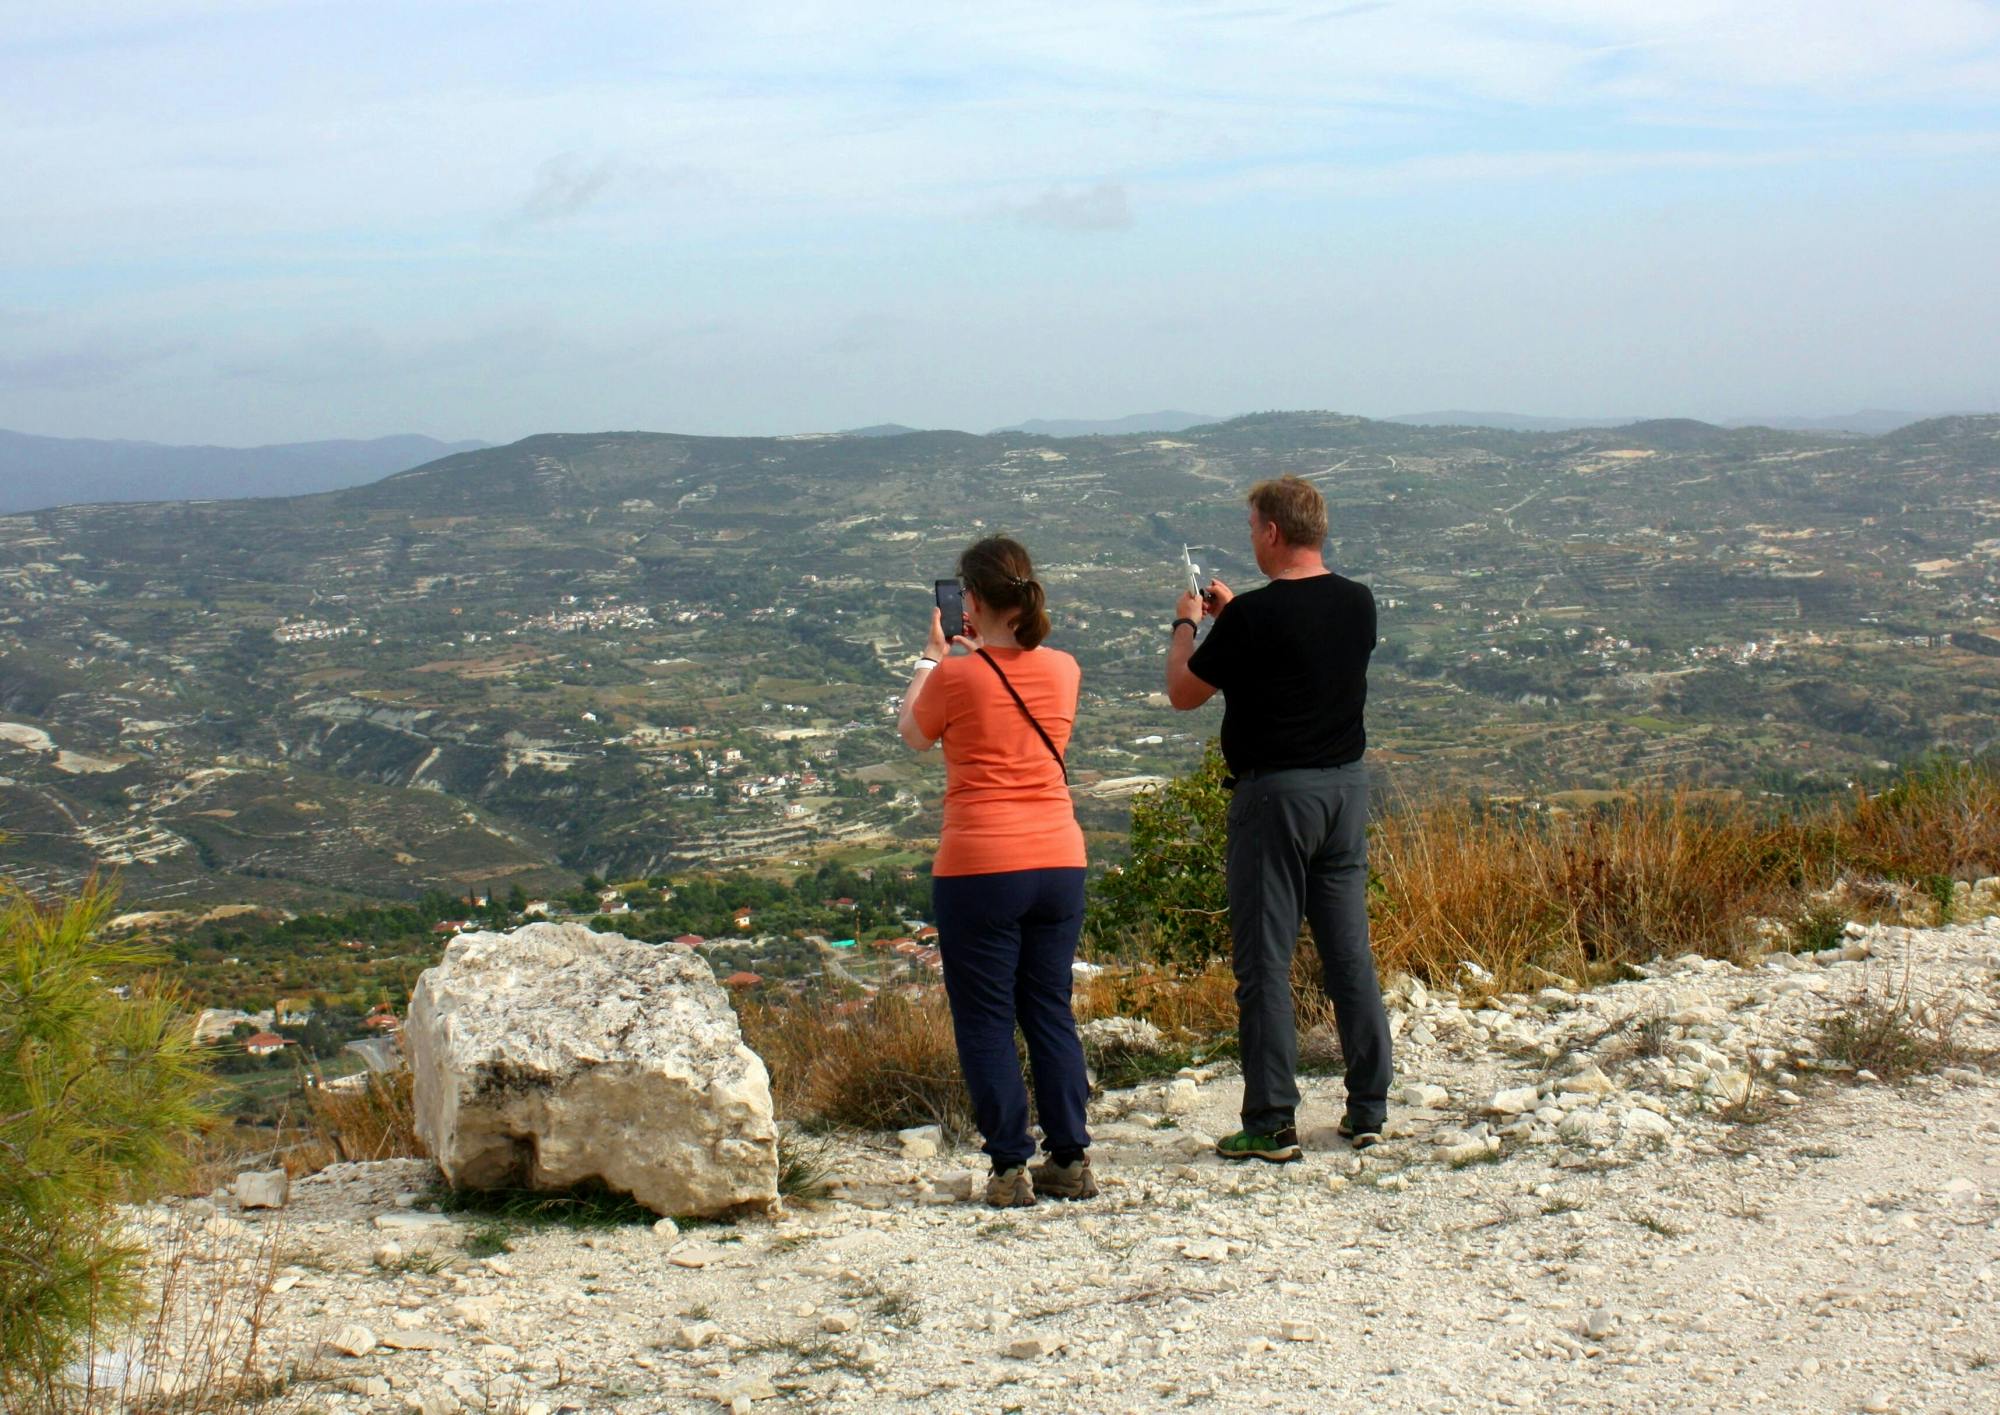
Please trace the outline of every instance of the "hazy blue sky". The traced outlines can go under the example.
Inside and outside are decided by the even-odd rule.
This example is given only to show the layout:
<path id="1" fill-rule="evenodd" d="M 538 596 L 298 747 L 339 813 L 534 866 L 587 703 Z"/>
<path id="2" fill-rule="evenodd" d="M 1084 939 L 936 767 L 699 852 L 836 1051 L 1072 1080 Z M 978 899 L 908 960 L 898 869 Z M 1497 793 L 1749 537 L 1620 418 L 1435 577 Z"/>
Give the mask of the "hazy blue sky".
<path id="1" fill-rule="evenodd" d="M 886 420 L 981 429 L 1023 417 L 1322 406 L 1376 414 L 1455 406 L 1547 413 L 1789 413 L 2000 406 L 2000 4 L 1977 0 L 1366 0 L 1353 4 L 1095 3 L 490 3 L 233 0 L 3 0 L 0 15 L 0 426 L 48 434 L 245 442 L 413 430 L 502 440 L 540 430 L 800 431 Z"/>

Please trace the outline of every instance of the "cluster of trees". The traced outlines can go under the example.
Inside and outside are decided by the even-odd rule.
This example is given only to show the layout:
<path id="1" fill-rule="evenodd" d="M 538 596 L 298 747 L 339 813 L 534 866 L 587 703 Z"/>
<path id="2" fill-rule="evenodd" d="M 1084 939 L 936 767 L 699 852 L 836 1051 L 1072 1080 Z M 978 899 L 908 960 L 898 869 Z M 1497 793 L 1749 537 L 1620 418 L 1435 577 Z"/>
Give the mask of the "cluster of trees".
<path id="1" fill-rule="evenodd" d="M 629 936 L 658 940 L 688 934 L 719 938 L 737 933 L 733 917 L 739 908 L 751 908 L 755 933 L 815 933 L 858 937 L 901 928 L 903 919 L 927 917 L 930 904 L 929 871 L 881 868 L 866 877 L 850 867 L 830 863 L 787 882 L 742 871 L 676 880 L 659 878 L 625 889 L 624 896 L 641 917 L 610 921 Z M 596 898 L 588 879 L 582 892 Z"/>

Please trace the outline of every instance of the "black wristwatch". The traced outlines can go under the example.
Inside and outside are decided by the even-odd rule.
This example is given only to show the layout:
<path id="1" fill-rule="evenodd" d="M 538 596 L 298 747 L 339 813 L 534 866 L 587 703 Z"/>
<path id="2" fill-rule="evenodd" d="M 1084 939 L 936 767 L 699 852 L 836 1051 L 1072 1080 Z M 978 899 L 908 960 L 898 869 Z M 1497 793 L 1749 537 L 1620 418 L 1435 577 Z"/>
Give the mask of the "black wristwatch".
<path id="1" fill-rule="evenodd" d="M 1198 625 L 1196 621 L 1190 618 L 1183 616 L 1174 619 L 1170 626 L 1170 636 L 1183 624 L 1188 625 L 1191 631 L 1198 634 Z"/>

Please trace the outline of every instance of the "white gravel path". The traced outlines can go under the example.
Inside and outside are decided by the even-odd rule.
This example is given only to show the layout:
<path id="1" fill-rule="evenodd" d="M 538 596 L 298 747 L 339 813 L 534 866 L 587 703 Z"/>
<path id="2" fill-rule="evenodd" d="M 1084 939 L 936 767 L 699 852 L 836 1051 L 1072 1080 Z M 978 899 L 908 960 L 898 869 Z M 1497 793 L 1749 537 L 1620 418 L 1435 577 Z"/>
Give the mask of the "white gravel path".
<path id="1" fill-rule="evenodd" d="M 1770 958 L 1750 968 L 1687 959 L 1591 994 L 1545 993 L 1474 1012 L 1433 996 L 1401 1010 L 1400 1082 L 1442 1087 L 1444 1102 L 1394 1110 L 1391 1142 L 1361 1157 L 1337 1140 L 1338 1080 L 1308 1084 L 1304 1163 L 1243 1168 L 1201 1152 L 1202 1139 L 1232 1128 L 1240 1087 L 1227 1075 L 1106 1096 L 1094 1109 L 1104 1193 L 1094 1202 L 1002 1212 L 953 1198 L 984 1165 L 971 1151 L 909 1160 L 889 1136 L 839 1143 L 837 1198 L 731 1227 L 522 1232 L 510 1253 L 482 1261 L 464 1255 L 465 1220 L 437 1220 L 406 1207 L 427 1178 L 421 1162 L 338 1167 L 298 1183 L 284 1212 L 214 1215 L 219 1242 L 274 1228 L 286 1257 L 271 1346 L 331 1373 L 309 1400 L 324 1411 L 642 1412 L 690 1410 L 1132 1411 L 1257 1408 L 1291 1411 L 2000 1411 L 2000 1088 L 1994 1061 L 1891 1087 L 1815 1069 L 1816 1019 L 1884 986 L 1955 1012 L 1969 1048 L 2000 1050 L 2000 918 L 1940 931 L 1878 928 L 1823 959 Z M 355 1325 L 380 1344 L 360 1358 L 330 1354 L 319 1343 Z M 1526 1115 L 1487 1114 L 1497 1092 L 1535 1087 Z M 372 1256 L 389 1239 L 418 1261 L 383 1269 Z"/>

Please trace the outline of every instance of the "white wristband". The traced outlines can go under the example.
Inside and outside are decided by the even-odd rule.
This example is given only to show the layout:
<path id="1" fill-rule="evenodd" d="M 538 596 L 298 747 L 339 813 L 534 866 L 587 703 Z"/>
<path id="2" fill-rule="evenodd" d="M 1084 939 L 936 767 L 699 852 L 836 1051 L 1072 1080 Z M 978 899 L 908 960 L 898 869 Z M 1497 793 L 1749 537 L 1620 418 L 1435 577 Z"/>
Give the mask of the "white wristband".
<path id="1" fill-rule="evenodd" d="M 934 668 L 938 666 L 938 661 L 927 656 L 920 656 L 916 659 L 913 669 Z"/>

